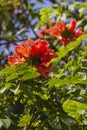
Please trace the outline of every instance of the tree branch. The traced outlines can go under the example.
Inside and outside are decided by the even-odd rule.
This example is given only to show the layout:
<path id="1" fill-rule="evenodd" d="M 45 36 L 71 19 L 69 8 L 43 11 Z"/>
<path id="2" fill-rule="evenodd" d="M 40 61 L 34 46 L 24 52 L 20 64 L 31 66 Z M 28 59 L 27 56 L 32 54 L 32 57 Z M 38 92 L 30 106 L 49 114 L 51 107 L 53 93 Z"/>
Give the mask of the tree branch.
<path id="1" fill-rule="evenodd" d="M 54 0 L 50 0 L 51 2 L 52 3 L 54 4 L 58 1 Z"/>

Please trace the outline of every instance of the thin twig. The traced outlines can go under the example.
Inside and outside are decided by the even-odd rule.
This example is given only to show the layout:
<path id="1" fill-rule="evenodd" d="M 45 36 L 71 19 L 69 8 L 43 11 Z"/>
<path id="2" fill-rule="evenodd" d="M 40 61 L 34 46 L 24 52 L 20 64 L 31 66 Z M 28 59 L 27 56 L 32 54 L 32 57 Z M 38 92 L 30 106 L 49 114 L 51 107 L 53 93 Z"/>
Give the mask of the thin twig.
<path id="1" fill-rule="evenodd" d="M 20 35 L 22 33 L 26 30 L 26 28 L 22 28 L 22 29 L 18 31 L 15 35 L 16 36 Z"/>

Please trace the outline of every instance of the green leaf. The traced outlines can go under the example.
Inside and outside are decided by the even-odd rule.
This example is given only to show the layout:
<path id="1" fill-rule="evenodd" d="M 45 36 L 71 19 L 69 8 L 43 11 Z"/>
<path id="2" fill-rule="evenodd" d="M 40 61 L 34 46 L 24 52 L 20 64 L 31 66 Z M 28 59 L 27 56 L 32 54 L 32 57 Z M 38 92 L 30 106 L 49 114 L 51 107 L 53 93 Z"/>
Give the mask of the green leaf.
<path id="1" fill-rule="evenodd" d="M 15 87 L 17 85 L 15 83 L 7 82 L 5 84 L 6 89 L 7 88 Z"/>
<path id="2" fill-rule="evenodd" d="M 4 88 L 3 86 L 0 90 L 0 93 L 4 93 L 7 89 L 14 87 L 15 89 L 16 84 L 12 83 L 10 83 L 6 82 L 4 86 Z"/>
<path id="3" fill-rule="evenodd" d="M 66 47 L 63 47 L 63 46 L 59 48 L 58 57 L 58 59 L 60 59 L 66 56 L 68 53 L 69 52 L 71 51 L 81 44 L 83 39 L 87 39 L 87 34 L 84 34 L 82 35 L 74 41 L 69 43 Z"/>
<path id="4" fill-rule="evenodd" d="M 32 117 L 28 112 L 27 114 L 23 116 L 20 118 L 18 126 L 20 127 L 24 127 L 25 124 L 29 125 Z"/>
<path id="5" fill-rule="evenodd" d="M 49 87 L 55 86 L 58 87 L 63 86 L 69 84 L 74 84 L 81 83 L 83 81 L 81 76 L 77 75 L 74 76 L 70 75 L 69 76 L 67 75 L 66 77 L 62 79 L 57 79 L 59 78 L 54 77 L 48 81 Z"/>
<path id="6" fill-rule="evenodd" d="M 27 66 L 26 63 L 21 63 L 23 64 L 19 64 L 16 68 L 17 71 L 21 71 L 22 69 L 22 71 L 27 68 L 25 67 Z"/>
<path id="7" fill-rule="evenodd" d="M 41 8 L 39 15 L 40 15 L 40 20 L 37 25 L 37 27 L 39 27 L 48 23 L 48 22 L 52 17 L 52 8 L 49 6 L 45 8 Z"/>
<path id="8" fill-rule="evenodd" d="M 15 66 L 13 65 L 11 66 L 10 66 L 6 68 L 4 68 L 4 69 L 0 71 L 0 74 L 6 74 L 7 75 L 15 72 Z"/>
<path id="9" fill-rule="evenodd" d="M 81 115 L 85 115 L 84 114 L 87 110 L 87 104 L 78 102 L 79 101 L 71 100 L 66 100 L 63 104 L 62 106 L 65 112 L 70 116 L 76 119 L 77 121 L 79 119 Z"/>
<path id="10" fill-rule="evenodd" d="M 3 123 L 1 119 L 0 120 L 0 129 L 3 125 Z"/>
<path id="11" fill-rule="evenodd" d="M 23 80 L 27 80 L 35 78 L 39 76 L 40 75 L 36 70 L 34 67 L 28 66 L 26 69 L 28 70 L 24 71 L 24 73 L 22 77 Z"/>
<path id="12" fill-rule="evenodd" d="M 14 73 L 10 75 L 6 78 L 7 83 L 8 82 L 11 80 L 17 79 L 18 77 L 16 73 Z"/>
<path id="13" fill-rule="evenodd" d="M 15 89 L 11 89 L 11 90 L 15 95 L 20 93 L 19 86 L 19 84 Z"/>
<path id="14" fill-rule="evenodd" d="M 0 93 L 4 93 L 7 88 L 5 87 L 0 89 Z"/>
<path id="15" fill-rule="evenodd" d="M 21 2 L 19 1 L 14 1 L 13 4 L 15 6 L 20 6 Z"/>
<path id="16" fill-rule="evenodd" d="M 51 96 L 47 94 L 43 94 L 43 95 L 39 92 L 33 91 L 33 94 L 38 96 L 42 99 L 44 100 L 48 100 L 50 97 Z"/>
<path id="17" fill-rule="evenodd" d="M 6 129 L 8 129 L 12 122 L 10 119 L 11 118 L 7 118 L 5 119 L 0 119 L 0 129 L 3 125 Z"/>

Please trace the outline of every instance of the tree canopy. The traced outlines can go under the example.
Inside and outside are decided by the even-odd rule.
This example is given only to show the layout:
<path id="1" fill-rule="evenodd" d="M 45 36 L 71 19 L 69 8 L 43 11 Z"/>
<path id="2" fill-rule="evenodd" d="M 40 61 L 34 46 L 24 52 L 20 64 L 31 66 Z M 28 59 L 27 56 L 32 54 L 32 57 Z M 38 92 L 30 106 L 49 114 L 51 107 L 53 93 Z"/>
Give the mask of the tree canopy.
<path id="1" fill-rule="evenodd" d="M 69 1 L 59 0 L 10 0 L 1 0 L 0 3 L 0 129 L 3 130 L 67 130 L 87 130 L 87 0 L 78 1 L 74 0 Z"/>

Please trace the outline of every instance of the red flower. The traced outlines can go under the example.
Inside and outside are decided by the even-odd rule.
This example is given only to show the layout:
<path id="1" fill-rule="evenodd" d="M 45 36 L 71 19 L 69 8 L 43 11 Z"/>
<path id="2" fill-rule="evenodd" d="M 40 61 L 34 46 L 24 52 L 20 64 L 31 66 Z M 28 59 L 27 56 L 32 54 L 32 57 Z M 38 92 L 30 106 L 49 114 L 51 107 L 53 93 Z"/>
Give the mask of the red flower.
<path id="1" fill-rule="evenodd" d="M 41 40 L 39 39 L 34 42 L 30 39 L 25 43 L 21 43 L 21 45 L 15 46 L 15 50 L 16 52 L 13 56 L 9 56 L 8 59 L 8 63 L 9 65 L 13 64 L 17 65 L 23 62 L 28 60 L 28 63 L 31 65 L 35 66 L 40 73 L 46 78 L 50 77 L 48 75 L 52 68 L 52 65 L 51 65 L 47 67 L 46 64 L 50 61 L 57 56 L 54 52 L 49 46 L 48 42 L 44 40 Z"/>
<path id="2" fill-rule="evenodd" d="M 8 64 L 10 65 L 15 64 L 13 65 L 17 65 L 23 62 L 23 61 L 19 56 L 19 55 L 15 53 L 13 56 L 8 56 Z"/>
<path id="3" fill-rule="evenodd" d="M 69 25 L 67 25 L 63 22 L 65 21 L 59 22 L 61 23 L 56 23 L 54 26 L 49 28 L 47 32 L 51 35 L 57 38 L 60 42 L 64 44 L 65 47 L 69 42 L 70 42 L 74 40 L 81 35 L 85 33 L 83 31 L 82 33 L 82 28 L 80 28 L 76 30 L 75 31 L 76 27 L 76 20 L 72 19 L 71 20 Z"/>
<path id="4" fill-rule="evenodd" d="M 39 37 L 43 37 L 46 33 L 47 29 L 46 30 L 46 26 L 43 26 L 38 34 Z"/>
<path id="5" fill-rule="evenodd" d="M 49 48 L 49 45 L 47 41 L 41 40 L 40 39 L 36 40 L 32 45 L 31 43 L 30 49 L 30 53 L 32 57 L 40 56 L 39 57 L 39 59 L 40 63 L 44 62 L 45 64 L 51 60 L 52 59 L 56 57 L 57 56 L 52 49 Z"/>
<path id="6" fill-rule="evenodd" d="M 81 27 L 79 28 L 75 31 L 75 36 L 76 38 L 85 33 L 83 31 L 82 33 L 82 28 Z"/>
<path id="7" fill-rule="evenodd" d="M 72 32 L 75 30 L 76 26 L 76 20 L 75 19 L 71 19 L 69 27 L 69 31 Z"/>
<path id="8" fill-rule="evenodd" d="M 32 56 L 32 60 L 35 62 L 33 64 L 37 66 L 35 67 L 39 70 L 37 71 L 40 72 L 43 77 L 48 78 L 50 77 L 48 75 L 52 68 L 52 65 L 51 65 L 47 67 L 46 64 L 54 58 L 57 57 L 57 56 L 52 49 L 49 48 L 49 45 L 47 41 L 38 39 L 39 40 L 37 40 L 34 42 L 33 43 L 30 39 L 30 55 Z"/>
<path id="9" fill-rule="evenodd" d="M 63 20 L 62 22 L 58 23 L 57 23 L 53 26 L 49 28 L 47 32 L 51 35 L 56 37 L 61 36 L 61 33 L 65 31 L 65 24 Z"/>
<path id="10" fill-rule="evenodd" d="M 56 55 L 58 54 L 54 53 L 54 51 L 52 49 L 48 48 L 47 51 L 46 51 L 42 54 L 40 56 L 41 63 L 42 62 L 46 63 L 45 64 L 49 62 L 50 61 L 52 61 L 50 60 L 58 56 Z"/>
<path id="11" fill-rule="evenodd" d="M 47 50 L 49 46 L 48 42 L 43 40 L 38 39 L 37 41 L 36 39 L 35 43 L 34 41 L 32 45 L 31 43 L 30 50 L 30 54 L 33 56 L 39 55 L 45 53 Z"/>
<path id="12" fill-rule="evenodd" d="M 64 46 L 68 45 L 66 44 L 69 43 L 70 40 L 67 38 L 61 38 L 63 37 L 57 39 L 62 43 L 63 43 Z"/>
<path id="13" fill-rule="evenodd" d="M 15 50 L 20 56 L 26 58 L 24 59 L 28 59 L 30 54 L 30 50 L 28 46 L 28 44 L 23 42 L 24 43 L 19 44 L 21 45 L 15 46 Z"/>
<path id="14" fill-rule="evenodd" d="M 41 64 L 37 66 L 36 67 L 39 73 L 41 73 L 41 75 L 45 78 L 49 78 L 49 74 L 52 70 L 52 65 L 51 63 L 48 67 L 42 64 Z"/>

